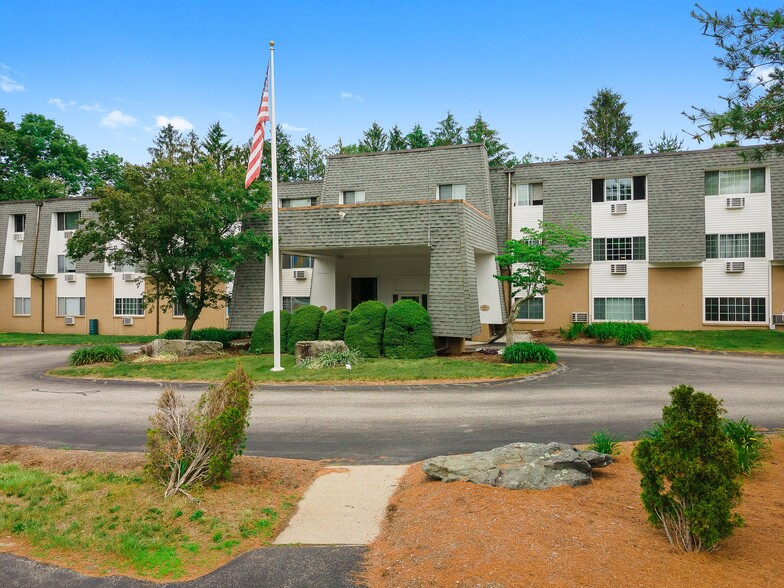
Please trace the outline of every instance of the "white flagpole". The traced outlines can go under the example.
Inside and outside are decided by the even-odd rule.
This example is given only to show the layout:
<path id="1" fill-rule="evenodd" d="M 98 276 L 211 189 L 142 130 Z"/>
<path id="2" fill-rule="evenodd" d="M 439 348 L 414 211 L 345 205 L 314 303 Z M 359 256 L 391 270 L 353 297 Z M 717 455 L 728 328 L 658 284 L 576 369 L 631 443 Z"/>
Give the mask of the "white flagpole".
<path id="1" fill-rule="evenodd" d="M 271 194 L 272 216 L 272 254 L 273 314 L 274 364 L 270 371 L 276 372 L 285 370 L 281 365 L 280 324 L 280 308 L 281 304 L 280 281 L 280 264 L 278 222 L 277 171 L 276 136 L 275 105 L 274 60 L 274 41 L 270 41 L 269 103 L 270 107 L 271 139 Z"/>

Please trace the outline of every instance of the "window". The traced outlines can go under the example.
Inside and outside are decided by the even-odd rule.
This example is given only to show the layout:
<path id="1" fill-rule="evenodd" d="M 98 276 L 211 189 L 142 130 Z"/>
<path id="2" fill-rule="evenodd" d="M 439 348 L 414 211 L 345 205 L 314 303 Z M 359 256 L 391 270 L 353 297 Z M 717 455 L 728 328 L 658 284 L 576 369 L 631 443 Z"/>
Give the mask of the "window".
<path id="1" fill-rule="evenodd" d="M 393 294 L 392 299 L 392 303 L 398 302 L 400 300 L 412 300 L 422 305 L 427 309 L 428 301 L 428 294 Z"/>
<path id="2" fill-rule="evenodd" d="M 77 230 L 80 217 L 80 212 L 76 211 L 77 212 L 63 212 L 57 213 L 57 231 L 73 230 Z"/>
<path id="3" fill-rule="evenodd" d="M 120 316 L 120 315 L 129 316 L 129 315 L 136 316 L 144 316 L 144 306 L 142 298 L 115 298 L 115 315 Z"/>
<path id="4" fill-rule="evenodd" d="M 365 202 L 365 191 L 342 191 L 341 204 L 354 204 L 361 203 Z"/>
<path id="5" fill-rule="evenodd" d="M 317 203 L 315 198 L 296 198 L 294 199 L 280 199 L 280 207 L 302 207 L 313 206 Z"/>
<path id="6" fill-rule="evenodd" d="M 175 300 L 172 305 L 172 313 L 173 317 L 177 317 L 180 318 L 185 316 L 183 311 L 178 301 Z"/>
<path id="7" fill-rule="evenodd" d="M 608 238 L 593 238 L 593 261 L 613 261 L 646 260 L 646 237 L 610 237 Z"/>
<path id="8" fill-rule="evenodd" d="M 516 206 L 528 206 L 535 205 L 539 206 L 543 205 L 543 183 L 537 183 L 535 184 L 518 184 L 516 187 Z"/>
<path id="9" fill-rule="evenodd" d="M 310 304 L 310 297 L 287 297 L 283 296 L 283 307 L 282 309 L 290 312 L 294 312 L 298 308 L 301 306 Z"/>
<path id="10" fill-rule="evenodd" d="M 594 298 L 594 320 L 601 321 L 646 321 L 646 298 Z"/>
<path id="11" fill-rule="evenodd" d="M 767 322 L 766 305 L 766 299 L 762 297 L 757 298 L 753 297 L 710 297 L 705 299 L 705 320 L 708 322 Z"/>
<path id="12" fill-rule="evenodd" d="M 466 188 L 465 184 L 445 184 L 443 185 L 439 185 L 438 192 L 438 200 L 465 200 L 466 194 Z"/>
<path id="13" fill-rule="evenodd" d="M 22 260 L 22 256 L 19 255 L 14 257 L 14 273 L 17 274 L 21 274 Z"/>
<path id="14" fill-rule="evenodd" d="M 544 320 L 544 301 L 543 297 L 535 297 L 529 299 L 521 304 L 518 308 L 517 320 Z"/>
<path id="15" fill-rule="evenodd" d="M 69 259 L 64 255 L 58 255 L 58 264 L 57 273 L 62 273 L 75 272 L 76 268 L 75 263 Z"/>
<path id="16" fill-rule="evenodd" d="M 632 200 L 642 200 L 646 199 L 646 176 L 632 176 L 634 177 L 597 179 L 592 180 L 592 202 L 614 202 Z"/>
<path id="17" fill-rule="evenodd" d="M 14 298 L 14 315 L 30 315 L 31 302 L 31 298 L 23 298 Z"/>
<path id="18" fill-rule="evenodd" d="M 296 269 L 313 268 L 313 258 L 306 256 L 283 254 L 283 269 Z"/>
<path id="19" fill-rule="evenodd" d="M 135 264 L 116 264 L 114 267 L 114 273 L 132 273 L 136 272 L 136 268 Z"/>
<path id="20" fill-rule="evenodd" d="M 747 194 L 764 193 L 766 190 L 765 168 L 746 169 L 725 171 L 713 171 L 705 172 L 705 195 L 724 195 Z"/>
<path id="21" fill-rule="evenodd" d="M 766 257 L 765 232 L 761 233 L 739 234 L 712 234 L 706 235 L 706 259 L 732 258 Z"/>
<path id="22" fill-rule="evenodd" d="M 58 316 L 84 316 L 85 312 L 85 297 L 57 297 L 57 312 Z"/>
<path id="23" fill-rule="evenodd" d="M 24 233 L 26 224 L 26 215 L 22 214 L 15 214 L 14 217 L 14 228 L 15 226 L 14 232 L 19 233 Z"/>

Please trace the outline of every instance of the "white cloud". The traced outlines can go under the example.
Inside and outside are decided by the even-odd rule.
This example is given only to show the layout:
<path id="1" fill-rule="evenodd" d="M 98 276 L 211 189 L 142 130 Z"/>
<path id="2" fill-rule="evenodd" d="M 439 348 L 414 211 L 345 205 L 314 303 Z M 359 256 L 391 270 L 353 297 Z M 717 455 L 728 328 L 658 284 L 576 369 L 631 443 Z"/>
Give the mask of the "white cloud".
<path id="1" fill-rule="evenodd" d="M 340 98 L 344 101 L 349 101 L 364 102 L 364 98 L 360 96 L 353 94 L 349 92 L 342 91 L 340 94 Z"/>
<path id="2" fill-rule="evenodd" d="M 302 132 L 307 130 L 307 128 L 305 127 L 298 127 L 291 125 L 286 122 L 281 123 L 281 128 L 286 131 L 293 132 Z"/>
<path id="3" fill-rule="evenodd" d="M 110 128 L 117 128 L 121 126 L 125 126 L 128 127 L 136 125 L 137 119 L 119 110 L 113 110 L 101 119 L 101 125 Z"/>
<path id="4" fill-rule="evenodd" d="M 50 98 L 47 103 L 55 106 L 59 109 L 65 111 L 73 109 L 76 105 L 74 101 L 65 102 L 59 98 Z"/>
<path id="5" fill-rule="evenodd" d="M 107 110 L 101 107 L 99 103 L 95 103 L 91 105 L 86 104 L 80 105 L 78 108 L 83 111 L 92 112 L 98 112 L 100 113 L 107 112 Z"/>
<path id="6" fill-rule="evenodd" d="M 173 126 L 175 130 L 182 131 L 187 131 L 193 129 L 194 125 L 189 121 L 183 117 L 179 116 L 169 117 L 160 115 L 156 117 L 156 125 L 159 127 L 163 127 L 169 124 Z"/>
<path id="7" fill-rule="evenodd" d="M 753 80 L 757 81 L 757 80 L 764 84 L 766 84 L 771 81 L 771 75 L 776 68 L 772 66 L 760 66 L 752 70 L 750 76 Z"/>
<path id="8" fill-rule="evenodd" d="M 24 85 L 12 78 L 9 74 L 13 73 L 10 67 L 0 62 L 0 72 L 4 72 L 0 76 L 0 90 L 8 93 L 25 91 Z"/>

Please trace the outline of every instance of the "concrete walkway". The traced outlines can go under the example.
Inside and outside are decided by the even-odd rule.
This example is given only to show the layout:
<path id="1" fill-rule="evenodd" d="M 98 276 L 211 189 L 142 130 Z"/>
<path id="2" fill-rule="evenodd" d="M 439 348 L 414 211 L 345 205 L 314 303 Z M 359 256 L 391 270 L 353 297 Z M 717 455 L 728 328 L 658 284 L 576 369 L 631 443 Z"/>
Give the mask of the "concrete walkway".
<path id="1" fill-rule="evenodd" d="M 404 465 L 388 466 L 367 465 L 327 468 L 306 491 L 286 529 L 277 538 L 275 543 L 279 545 L 292 544 L 321 545 L 367 545 L 378 535 L 390 498 L 408 467 Z"/>

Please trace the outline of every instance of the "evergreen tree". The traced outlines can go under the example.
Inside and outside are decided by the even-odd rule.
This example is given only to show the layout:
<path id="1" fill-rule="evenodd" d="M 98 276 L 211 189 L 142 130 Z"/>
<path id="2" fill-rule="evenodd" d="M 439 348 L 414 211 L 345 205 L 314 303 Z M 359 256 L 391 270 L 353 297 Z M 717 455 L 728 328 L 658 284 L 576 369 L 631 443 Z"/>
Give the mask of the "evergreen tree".
<path id="1" fill-rule="evenodd" d="M 276 150 L 278 173 L 278 181 L 283 182 L 296 181 L 294 180 L 301 179 L 297 163 L 297 153 L 296 149 L 292 143 L 289 135 L 282 129 L 280 125 L 276 125 Z M 263 154 L 260 175 L 260 179 L 266 181 L 271 181 L 271 147 L 270 138 L 264 140 L 263 149 Z"/>
<path id="2" fill-rule="evenodd" d="M 676 135 L 668 135 L 663 131 L 661 137 L 655 142 L 649 140 L 648 145 L 649 153 L 659 153 L 680 151 L 682 149 L 684 141 Z"/>
<path id="3" fill-rule="evenodd" d="M 389 143 L 388 148 L 390 151 L 403 150 L 407 149 L 407 144 L 406 137 L 402 133 L 397 124 L 391 130 L 389 134 Z"/>
<path id="4" fill-rule="evenodd" d="M 187 148 L 187 144 L 181 132 L 177 130 L 169 123 L 160 129 L 153 141 L 153 146 L 147 149 L 153 161 L 160 161 L 167 160 L 171 162 L 179 160 Z"/>
<path id="5" fill-rule="evenodd" d="M 468 142 L 477 143 L 484 142 L 487 152 L 489 165 L 494 167 L 497 166 L 507 166 L 509 162 L 513 160 L 513 155 L 506 144 L 502 143 L 500 140 L 498 131 L 490 128 L 488 124 L 484 121 L 480 111 L 473 124 L 466 129 Z"/>
<path id="6" fill-rule="evenodd" d="M 203 154 L 199 137 L 192 128 L 185 138 L 186 146 L 184 154 L 183 154 L 185 162 L 192 167 L 202 160 Z"/>
<path id="7" fill-rule="evenodd" d="M 639 154 L 643 152 L 642 145 L 636 141 L 639 133 L 631 130 L 632 120 L 631 116 L 625 112 L 626 103 L 619 93 L 615 93 L 609 88 L 601 88 L 593 98 L 590 105 L 584 112 L 585 116 L 582 131 L 582 138 L 574 144 L 573 151 L 578 159 L 599 158 Z"/>
<path id="8" fill-rule="evenodd" d="M 319 179 L 323 178 L 325 170 L 325 165 L 324 160 L 325 152 L 320 146 L 317 140 L 311 134 L 307 134 L 303 139 L 301 144 L 297 147 L 298 163 L 298 174 L 302 179 L 309 180 Z"/>
<path id="9" fill-rule="evenodd" d="M 409 149 L 425 148 L 430 146 L 430 141 L 428 135 L 423 130 L 420 124 L 417 123 L 409 134 L 406 135 L 405 139 Z"/>
<path id="10" fill-rule="evenodd" d="M 452 114 L 451 111 L 448 111 L 447 117 L 438 123 L 435 129 L 430 133 L 432 146 L 455 145 L 464 143 L 463 134 L 463 129 Z"/>
<path id="11" fill-rule="evenodd" d="M 202 146 L 207 157 L 211 159 L 214 164 L 219 171 L 223 171 L 228 163 L 232 152 L 231 141 L 227 136 L 218 120 L 209 126 L 205 137 Z"/>
<path id="12" fill-rule="evenodd" d="M 363 138 L 360 142 L 360 147 L 367 152 L 378 152 L 387 150 L 388 140 L 388 135 L 378 123 L 374 121 L 369 129 L 363 132 Z"/>

